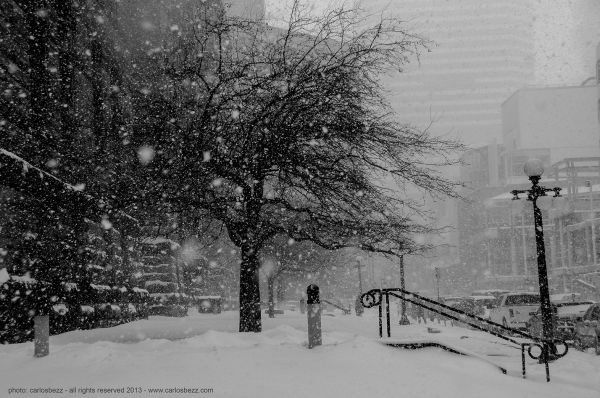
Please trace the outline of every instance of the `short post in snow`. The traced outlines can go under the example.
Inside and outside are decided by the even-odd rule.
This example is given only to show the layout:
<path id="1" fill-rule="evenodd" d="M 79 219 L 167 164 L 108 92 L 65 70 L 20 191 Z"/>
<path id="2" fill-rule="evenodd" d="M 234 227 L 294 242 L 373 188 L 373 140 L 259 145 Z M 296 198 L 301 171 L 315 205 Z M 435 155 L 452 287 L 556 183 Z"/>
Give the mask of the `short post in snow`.
<path id="1" fill-rule="evenodd" d="M 301 298 L 300 301 L 300 313 L 303 314 L 306 312 L 306 300 L 303 298 Z"/>
<path id="2" fill-rule="evenodd" d="M 34 318 L 34 357 L 46 357 L 49 353 L 49 315 L 35 315 Z"/>
<path id="3" fill-rule="evenodd" d="M 312 284 L 307 287 L 307 301 L 308 335 L 308 349 L 322 344 L 321 317 L 321 307 L 319 293 L 319 286 Z"/>

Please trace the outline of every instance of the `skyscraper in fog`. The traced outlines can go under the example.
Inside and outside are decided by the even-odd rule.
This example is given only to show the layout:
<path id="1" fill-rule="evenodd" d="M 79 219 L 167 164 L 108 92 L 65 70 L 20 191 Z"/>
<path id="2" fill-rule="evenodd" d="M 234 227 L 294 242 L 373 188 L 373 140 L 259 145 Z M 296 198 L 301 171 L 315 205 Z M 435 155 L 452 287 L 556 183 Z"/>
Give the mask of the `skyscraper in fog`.
<path id="1" fill-rule="evenodd" d="M 534 73 L 534 53 L 533 10 L 530 0 L 483 1 L 479 0 L 378 0 L 366 2 L 374 10 L 388 5 L 389 12 L 407 21 L 410 31 L 416 32 L 435 42 L 430 52 L 423 54 L 419 64 L 413 62 L 404 73 L 391 76 L 385 86 L 390 90 L 392 104 L 402 120 L 423 127 L 432 122 L 431 130 L 437 134 L 449 134 L 459 137 L 467 144 L 485 143 L 501 137 L 501 124 L 500 105 L 511 93 L 532 81 Z"/>
<path id="2" fill-rule="evenodd" d="M 383 15 L 393 15 L 405 20 L 409 31 L 417 33 L 433 41 L 430 52 L 423 53 L 419 63 L 414 62 L 406 67 L 404 73 L 398 73 L 386 78 L 385 87 L 389 90 L 391 102 L 401 121 L 424 127 L 431 125 L 431 131 L 436 135 L 448 135 L 459 138 L 467 145 L 474 146 L 502 140 L 501 103 L 516 90 L 533 82 L 535 67 L 534 12 L 532 0 L 370 0 L 362 3 L 374 11 L 387 6 L 388 10 Z M 436 218 L 439 225 L 457 225 L 455 206 L 450 200 L 430 205 L 436 210 Z M 457 252 L 440 253 L 440 263 L 448 265 L 456 261 Z M 457 236 L 453 233 L 441 238 L 452 245 L 456 244 Z M 458 171 L 445 170 L 451 174 Z"/>
<path id="3" fill-rule="evenodd" d="M 238 16 L 246 18 L 252 18 L 259 19 L 264 17 L 266 8 L 265 4 L 265 0 L 222 0 L 223 4 L 230 15 Z"/>
<path id="4" fill-rule="evenodd" d="M 539 85 L 579 85 L 586 79 L 594 75 L 595 60 L 594 55 L 596 45 L 600 39 L 600 1 L 593 0 L 560 1 L 552 0 L 535 0 L 535 21 L 534 25 L 535 37 L 536 74 L 535 83 Z"/>

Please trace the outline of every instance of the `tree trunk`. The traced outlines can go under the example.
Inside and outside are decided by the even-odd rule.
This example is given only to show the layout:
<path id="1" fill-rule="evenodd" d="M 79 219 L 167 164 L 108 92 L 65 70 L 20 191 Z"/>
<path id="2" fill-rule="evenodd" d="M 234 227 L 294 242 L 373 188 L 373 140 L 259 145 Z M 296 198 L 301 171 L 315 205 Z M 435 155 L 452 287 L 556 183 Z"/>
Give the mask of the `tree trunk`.
<path id="1" fill-rule="evenodd" d="M 248 245 L 242 245 L 242 263 L 240 269 L 240 292 L 239 296 L 240 306 L 239 332 L 261 332 L 262 328 L 261 322 L 260 301 L 259 278 L 259 265 L 257 252 Z"/>
<path id="2" fill-rule="evenodd" d="M 276 297 L 278 302 L 282 302 L 285 301 L 286 297 L 286 288 L 287 286 L 285 282 L 285 276 L 280 274 L 278 278 L 277 277 L 278 281 L 276 292 Z"/>
<path id="3" fill-rule="evenodd" d="M 267 280 L 268 286 L 268 294 L 269 318 L 274 318 L 274 281 L 275 283 L 274 278 L 275 277 L 269 276 Z"/>

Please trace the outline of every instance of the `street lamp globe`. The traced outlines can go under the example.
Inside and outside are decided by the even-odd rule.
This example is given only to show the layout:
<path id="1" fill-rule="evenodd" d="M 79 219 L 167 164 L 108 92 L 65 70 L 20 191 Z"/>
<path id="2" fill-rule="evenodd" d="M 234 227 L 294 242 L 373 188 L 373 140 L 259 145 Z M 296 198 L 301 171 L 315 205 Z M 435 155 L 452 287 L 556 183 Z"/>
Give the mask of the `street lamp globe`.
<path id="1" fill-rule="evenodd" d="M 529 177 L 541 177 L 544 171 L 543 162 L 539 159 L 535 159 L 535 158 L 527 161 L 524 165 L 524 173 Z"/>

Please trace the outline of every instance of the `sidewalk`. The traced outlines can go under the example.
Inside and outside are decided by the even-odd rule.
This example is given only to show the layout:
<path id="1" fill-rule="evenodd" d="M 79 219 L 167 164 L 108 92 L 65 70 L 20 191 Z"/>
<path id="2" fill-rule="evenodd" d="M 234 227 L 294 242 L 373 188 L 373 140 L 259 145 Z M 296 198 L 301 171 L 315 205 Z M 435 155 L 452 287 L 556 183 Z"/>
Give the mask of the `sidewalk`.
<path id="1" fill-rule="evenodd" d="M 556 398 L 596 398 L 600 392 L 600 357 L 575 351 L 551 366 L 552 382 L 546 384 L 543 369 L 534 364 L 528 365 L 528 380 L 520 378 L 520 355 L 517 350 L 482 333 L 458 327 L 438 327 L 441 333 L 429 334 L 425 325 L 400 326 L 392 322 L 392 338 L 397 339 L 431 339 L 455 345 L 508 365 L 510 375 L 506 375 L 476 359 L 457 355 L 435 347 L 418 350 L 407 350 L 384 346 L 378 336 L 378 322 L 376 311 L 367 310 L 363 317 L 336 313 L 322 316 L 323 346 L 306 349 L 307 332 L 306 314 L 288 313 L 273 319 L 264 318 L 263 333 L 237 333 L 238 313 L 226 312 L 218 315 L 193 313 L 185 318 L 153 317 L 112 328 L 70 332 L 51 338 L 50 355 L 44 358 L 33 358 L 33 343 L 0 346 L 0 395 L 5 396 L 10 388 L 32 389 L 37 387 L 111 389 L 111 397 L 131 397 L 117 389 L 128 387 L 144 389 L 140 396 L 182 396 L 175 394 L 149 392 L 154 388 L 172 391 L 183 388 L 213 388 L 212 397 L 325 397 L 329 398 L 402 395 L 407 397 L 482 398 L 504 398 L 508 396 Z M 102 393 L 86 390 L 85 397 L 107 397 Z M 39 393 L 19 393 L 20 397 L 39 396 Z M 59 396 L 83 396 L 73 393 Z"/>

